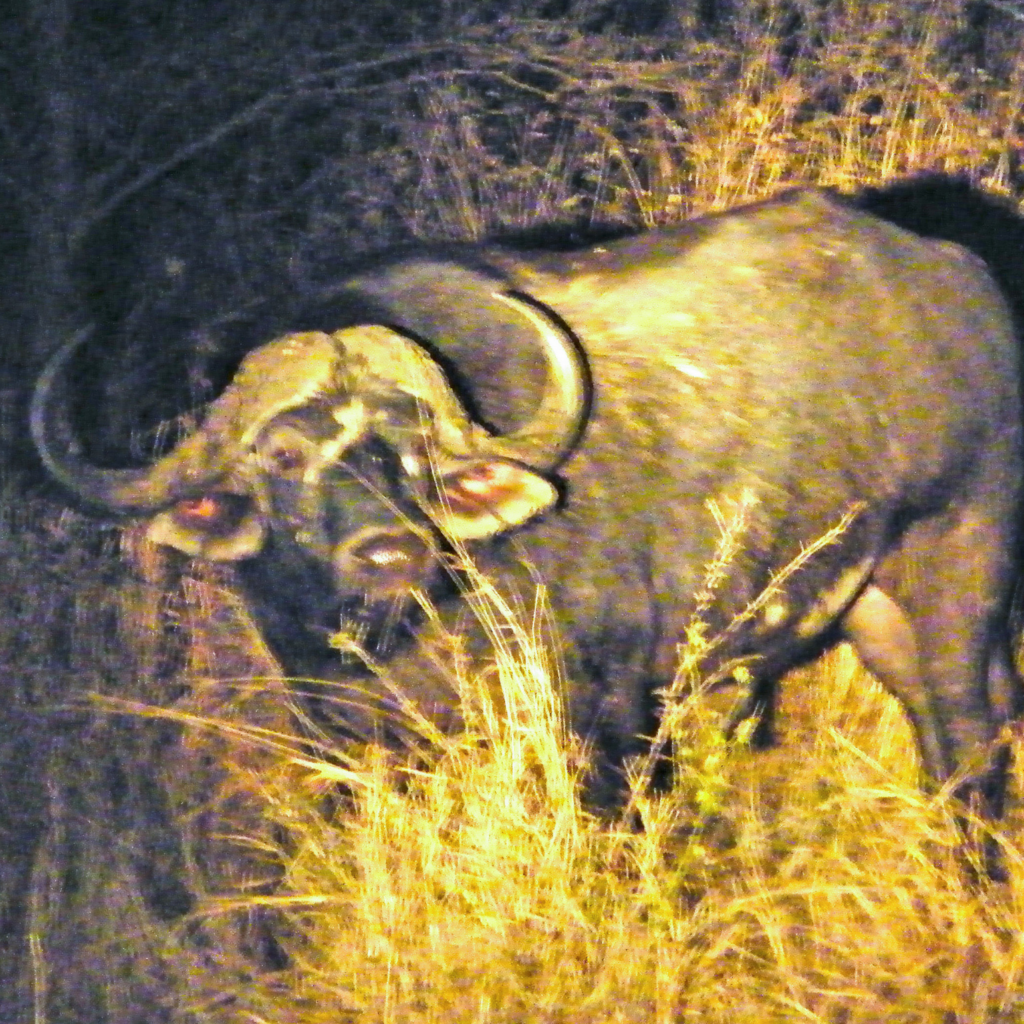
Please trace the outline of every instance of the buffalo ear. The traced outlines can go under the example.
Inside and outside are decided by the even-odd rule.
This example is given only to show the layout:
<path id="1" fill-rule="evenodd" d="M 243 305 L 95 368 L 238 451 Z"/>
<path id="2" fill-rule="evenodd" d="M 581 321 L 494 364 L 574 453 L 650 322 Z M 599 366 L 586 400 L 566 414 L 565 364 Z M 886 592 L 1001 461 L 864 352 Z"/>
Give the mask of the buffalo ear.
<path id="1" fill-rule="evenodd" d="M 216 561 L 235 561 L 254 555 L 262 548 L 265 531 L 263 520 L 254 502 L 246 495 L 223 492 L 213 492 L 196 498 L 182 500 L 152 518 L 146 532 L 147 539 L 156 544 L 174 548 L 190 556 Z"/>
<path id="2" fill-rule="evenodd" d="M 472 460 L 442 474 L 439 482 L 441 510 L 437 518 L 444 532 L 453 540 L 464 541 L 487 538 L 522 524 L 555 504 L 559 496 L 555 487 L 541 475 L 516 462 L 499 458 Z"/>

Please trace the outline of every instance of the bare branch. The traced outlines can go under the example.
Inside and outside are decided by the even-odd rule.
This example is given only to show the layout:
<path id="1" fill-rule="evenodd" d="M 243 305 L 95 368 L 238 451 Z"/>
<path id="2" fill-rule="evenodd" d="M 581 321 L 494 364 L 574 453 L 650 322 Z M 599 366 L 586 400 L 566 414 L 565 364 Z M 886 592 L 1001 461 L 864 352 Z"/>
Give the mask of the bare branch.
<path id="1" fill-rule="evenodd" d="M 298 98 L 307 98 L 315 95 L 334 96 L 382 90 L 395 84 L 383 83 L 377 86 L 344 86 L 324 84 L 334 82 L 342 76 L 353 75 L 406 61 L 452 51 L 451 44 L 429 47 L 411 47 L 377 60 L 355 62 L 297 78 L 284 88 L 268 93 L 200 137 L 176 150 L 172 155 L 150 167 L 112 194 L 103 202 L 83 214 L 69 232 L 69 245 L 76 246 L 94 225 L 103 220 L 129 199 L 198 155 L 210 149 L 231 135 L 259 121 L 271 111 Z M 409 76 L 402 80 L 405 85 L 420 78 L 425 81 L 433 76 Z"/>
<path id="2" fill-rule="evenodd" d="M 983 0 L 987 5 L 1016 20 L 1024 23 L 1024 10 L 1013 5 L 1006 0 Z"/>

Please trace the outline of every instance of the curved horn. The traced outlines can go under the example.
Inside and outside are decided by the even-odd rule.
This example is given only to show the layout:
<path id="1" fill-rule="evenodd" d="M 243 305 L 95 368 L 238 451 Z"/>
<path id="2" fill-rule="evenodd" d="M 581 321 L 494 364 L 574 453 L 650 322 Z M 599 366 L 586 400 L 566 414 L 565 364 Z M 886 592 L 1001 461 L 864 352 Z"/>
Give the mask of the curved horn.
<path id="1" fill-rule="evenodd" d="M 248 355 L 229 386 L 211 405 L 201 428 L 147 468 L 109 469 L 94 466 L 83 458 L 67 412 L 67 364 L 91 334 L 91 327 L 76 334 L 54 354 L 38 379 L 31 404 L 30 431 L 37 451 L 46 468 L 69 492 L 81 500 L 106 510 L 137 514 L 158 511 L 186 497 L 197 496 L 215 482 L 229 477 L 238 470 L 239 456 L 256 431 L 276 413 L 296 405 L 331 384 L 339 356 L 329 336 L 317 333 L 291 335 L 263 346 Z"/>
<path id="2" fill-rule="evenodd" d="M 80 500 L 109 511 L 134 512 L 152 511 L 171 504 L 188 488 L 185 483 L 196 485 L 202 483 L 194 468 L 201 462 L 206 439 L 197 434 L 180 445 L 152 467 L 125 469 L 106 469 L 91 465 L 79 453 L 81 447 L 70 422 L 67 405 L 67 371 L 70 360 L 92 334 L 92 327 L 80 331 L 62 345 L 49 361 L 37 381 L 30 408 L 30 429 L 33 442 L 44 465 L 59 483 Z"/>
<path id="3" fill-rule="evenodd" d="M 355 313 L 353 322 L 387 324 L 422 340 L 450 364 L 457 384 L 464 386 L 485 421 L 502 425 L 490 442 L 491 450 L 543 470 L 556 468 L 574 446 L 589 414 L 590 381 L 585 358 L 570 333 L 552 312 L 503 283 L 504 273 L 427 256 L 403 259 L 349 279 L 321 296 L 321 301 L 341 303 L 341 308 Z M 532 376 L 540 369 L 543 379 Z"/>
<path id="4" fill-rule="evenodd" d="M 586 422 L 589 406 L 589 376 L 584 358 L 571 335 L 532 304 L 514 295 L 494 292 L 491 297 L 501 301 L 529 323 L 529 337 L 538 339 L 545 366 L 545 381 L 536 410 L 525 424 L 505 434 L 492 434 L 468 419 L 463 405 L 434 357 L 416 342 L 381 324 L 368 324 L 342 329 L 332 335 L 349 379 L 347 390 L 358 392 L 373 380 L 390 384 L 423 401 L 435 413 L 434 426 L 443 445 L 453 454 L 486 454 L 516 460 L 540 471 L 553 470 L 572 450 Z"/>
<path id="5" fill-rule="evenodd" d="M 546 381 L 537 409 L 529 421 L 514 431 L 494 438 L 490 445 L 496 454 L 515 459 L 539 470 L 553 470 L 567 457 L 574 447 L 585 426 L 590 408 L 591 382 L 585 357 L 572 335 L 543 309 L 515 294 L 494 292 L 493 296 L 521 315 L 533 328 L 546 364 Z"/>

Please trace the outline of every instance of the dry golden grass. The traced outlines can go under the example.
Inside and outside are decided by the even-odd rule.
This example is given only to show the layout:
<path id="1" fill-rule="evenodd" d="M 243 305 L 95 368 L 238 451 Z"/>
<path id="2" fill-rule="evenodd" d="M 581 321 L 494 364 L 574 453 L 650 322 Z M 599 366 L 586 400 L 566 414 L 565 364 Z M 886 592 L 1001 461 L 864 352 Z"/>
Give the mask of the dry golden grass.
<path id="1" fill-rule="evenodd" d="M 330 1021 L 381 1022 L 885 1021 L 1016 1020 L 1024 962 L 1024 851 L 1014 817 L 998 832 L 1012 881 L 995 883 L 974 867 L 947 792 L 929 795 L 920 789 L 913 734 L 895 702 L 862 672 L 846 646 L 784 682 L 779 746 L 763 754 L 722 738 L 722 695 L 697 692 L 679 697 L 673 717 L 674 780 L 665 790 L 636 785 L 629 820 L 594 817 L 580 803 L 578 782 L 584 754 L 561 719 L 557 672 L 534 630 L 545 619 L 542 600 L 528 628 L 482 579 L 473 603 L 497 644 L 496 670 L 504 713 L 495 713 L 495 678 L 458 677 L 468 729 L 454 737 L 433 736 L 432 751 L 405 761 L 376 747 L 283 757 L 258 794 L 264 818 L 284 836 L 278 886 L 252 901 L 279 913 L 291 965 L 238 990 L 227 1019 L 317 1024 Z M 196 919 L 232 915 L 240 901 L 220 899 L 197 908 Z"/>
<path id="2" fill-rule="evenodd" d="M 481 716 L 471 733 L 443 742 L 428 760 L 403 765 L 376 748 L 326 759 L 293 758 L 287 778 L 264 782 L 264 814 L 288 834 L 281 885 L 262 899 L 290 921 L 282 936 L 292 964 L 240 993 L 232 1020 L 319 1021 L 881 1021 L 1013 1020 L 1024 966 L 1021 848 L 1013 822 L 1001 830 L 1012 881 L 998 884 L 970 872 L 946 796 L 926 796 L 917 786 L 912 736 L 895 703 L 863 676 L 847 648 L 786 681 L 780 746 L 763 756 L 711 738 L 720 719 L 700 697 L 690 698 L 679 730 L 699 739 L 679 757 L 677 784 L 667 792 L 637 797 L 643 829 L 595 818 L 582 809 L 574 786 L 580 753 L 559 722 L 548 679 L 527 647 L 527 661 L 501 660 L 501 683 L 517 708 L 513 721 Z M 198 916 L 226 911 L 222 902 L 199 908 Z"/>
<path id="3" fill-rule="evenodd" d="M 589 35 L 576 28 L 524 22 L 477 62 L 477 77 L 422 86 L 423 119 L 400 125 L 417 173 L 415 188 L 395 201 L 411 232 L 423 237 L 477 238 L 503 228 L 585 217 L 648 226 L 770 195 L 784 186 L 810 183 L 850 190 L 923 171 L 962 173 L 1002 194 L 1012 193 L 1024 134 L 1024 66 L 1019 27 L 1010 19 L 1004 32 L 990 27 L 980 55 L 970 53 L 967 11 L 959 0 L 816 4 L 771 0 L 763 5 L 736 6 L 732 30 L 707 41 L 686 33 L 645 43 Z M 787 37 L 796 10 L 804 20 L 803 29 Z M 502 95 L 504 108 L 495 109 L 493 95 Z"/>

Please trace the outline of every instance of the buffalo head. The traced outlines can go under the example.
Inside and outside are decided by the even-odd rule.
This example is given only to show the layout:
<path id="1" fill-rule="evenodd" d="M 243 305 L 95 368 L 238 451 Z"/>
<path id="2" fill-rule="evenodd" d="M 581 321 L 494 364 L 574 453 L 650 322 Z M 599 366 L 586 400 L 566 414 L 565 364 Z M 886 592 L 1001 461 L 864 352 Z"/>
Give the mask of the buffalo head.
<path id="1" fill-rule="evenodd" d="M 430 584 L 445 549 L 499 534 L 532 518 L 558 502 L 558 490 L 546 475 L 566 456 L 580 432 L 587 404 L 587 377 L 573 338 L 526 301 L 510 295 L 496 295 L 528 328 L 545 355 L 548 382 L 529 422 L 500 437 L 471 421 L 437 363 L 419 345 L 394 330 L 370 323 L 337 331 L 292 334 L 259 347 L 246 357 L 232 383 L 212 405 L 201 428 L 146 469 L 104 470 L 81 460 L 70 442 L 62 383 L 66 365 L 85 337 L 75 337 L 54 357 L 37 386 L 31 421 L 34 439 L 47 467 L 78 499 L 107 510 L 149 517 L 148 538 L 192 556 L 217 561 L 242 561 L 264 553 L 303 573 L 302 591 L 317 592 L 316 632 L 338 630 L 338 606 L 352 596 L 371 604 L 391 601 Z"/>

